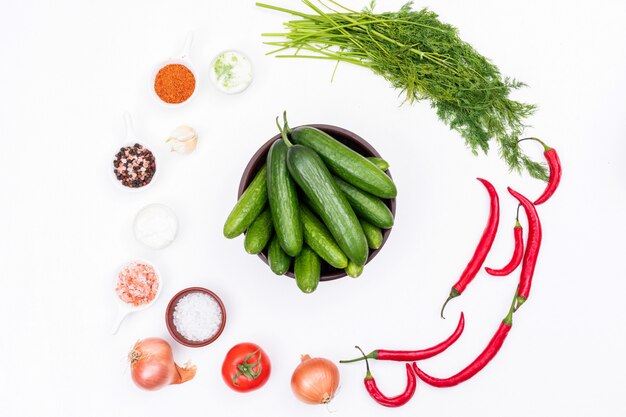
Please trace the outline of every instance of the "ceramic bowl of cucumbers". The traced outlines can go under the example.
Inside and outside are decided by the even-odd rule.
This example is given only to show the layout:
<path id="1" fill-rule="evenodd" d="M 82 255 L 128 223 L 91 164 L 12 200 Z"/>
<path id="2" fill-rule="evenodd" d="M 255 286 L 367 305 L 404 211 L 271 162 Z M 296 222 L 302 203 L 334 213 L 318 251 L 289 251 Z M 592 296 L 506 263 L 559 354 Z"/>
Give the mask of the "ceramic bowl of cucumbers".
<path id="1" fill-rule="evenodd" d="M 290 128 L 285 117 L 283 124 L 277 123 L 280 133 L 270 139 L 251 158 L 242 176 L 238 193 L 238 200 L 224 224 L 224 236 L 231 239 L 244 234 L 244 250 L 250 254 L 257 254 L 275 274 L 294 278 L 299 289 L 305 293 L 314 292 L 320 281 L 327 281 L 348 276 L 355 278 L 363 273 L 365 265 L 374 258 L 386 242 L 394 223 L 397 190 L 389 170 L 389 165 L 371 145 L 359 136 L 345 129 L 329 125 L 313 124 Z"/>

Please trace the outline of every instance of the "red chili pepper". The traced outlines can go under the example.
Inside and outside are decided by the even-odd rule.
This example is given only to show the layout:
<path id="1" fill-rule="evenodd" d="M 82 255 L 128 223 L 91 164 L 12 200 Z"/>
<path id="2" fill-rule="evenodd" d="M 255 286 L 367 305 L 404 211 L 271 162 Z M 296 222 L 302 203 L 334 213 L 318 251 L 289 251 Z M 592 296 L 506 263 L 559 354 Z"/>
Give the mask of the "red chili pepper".
<path id="1" fill-rule="evenodd" d="M 442 307 L 441 312 L 441 317 L 444 318 L 443 314 L 445 307 L 450 300 L 462 294 L 466 287 L 474 278 L 482 266 L 490 250 L 495 238 L 499 222 L 499 200 L 498 195 L 493 185 L 486 180 L 477 178 L 487 188 L 490 198 L 490 215 L 482 236 L 476 248 L 473 256 L 467 265 L 461 276 L 457 282 L 452 288 L 449 296 Z"/>
<path id="2" fill-rule="evenodd" d="M 498 329 L 482 353 L 468 366 L 458 373 L 448 378 L 436 378 L 427 374 L 419 368 L 415 362 L 412 365 L 414 371 L 419 378 L 430 385 L 437 387 L 449 387 L 457 385 L 468 380 L 484 368 L 497 354 L 504 342 L 512 326 L 512 320 L 516 298 L 514 297 L 513 302 L 507 315 L 503 320 Z"/>
<path id="3" fill-rule="evenodd" d="M 375 380 L 370 371 L 368 361 L 366 357 L 367 373 L 364 382 L 367 391 L 372 398 L 378 403 L 387 407 L 398 407 L 407 403 L 413 396 L 416 390 L 416 382 L 417 382 L 415 374 L 412 372 L 411 367 L 408 363 L 406 364 L 407 378 L 407 385 L 404 392 L 394 397 L 387 397 L 380 391 L 376 384 Z M 361 351 L 365 357 L 364 352 L 357 346 L 355 347 Z"/>
<path id="4" fill-rule="evenodd" d="M 500 269 L 493 269 L 486 266 L 485 271 L 489 274 L 495 276 L 506 276 L 512 273 L 520 264 L 522 260 L 524 252 L 523 233 L 523 229 L 519 221 L 519 209 L 520 205 L 518 205 L 516 220 L 516 223 L 514 229 L 514 236 L 515 244 L 514 251 L 512 257 L 510 261 L 507 265 Z"/>
<path id="5" fill-rule="evenodd" d="M 519 308 L 527 299 L 529 295 L 535 268 L 542 240 L 542 232 L 540 220 L 535 207 L 532 202 L 522 195 L 509 187 L 508 190 L 520 203 L 524 209 L 528 220 L 529 227 L 526 248 L 523 261 L 519 284 L 517 292 L 517 304 L 515 309 Z"/>
<path id="6" fill-rule="evenodd" d="M 391 350 L 377 349 L 359 358 L 348 360 L 340 360 L 340 363 L 348 363 L 370 359 L 380 360 L 401 361 L 403 362 L 419 360 L 430 358 L 444 351 L 456 341 L 460 337 L 463 332 L 465 322 L 463 313 L 461 313 L 458 324 L 455 330 L 447 339 L 432 347 L 419 350 Z"/>
<path id="7" fill-rule="evenodd" d="M 550 173 L 548 182 L 544 191 L 541 196 L 534 201 L 535 206 L 541 204 L 547 201 L 555 192 L 560 182 L 562 174 L 562 169 L 559 157 L 557 151 L 547 145 L 542 141 L 536 138 L 532 137 L 530 138 L 525 138 L 518 141 L 519 142 L 526 140 L 533 140 L 539 142 L 544 148 L 544 156 L 548 164 Z"/>

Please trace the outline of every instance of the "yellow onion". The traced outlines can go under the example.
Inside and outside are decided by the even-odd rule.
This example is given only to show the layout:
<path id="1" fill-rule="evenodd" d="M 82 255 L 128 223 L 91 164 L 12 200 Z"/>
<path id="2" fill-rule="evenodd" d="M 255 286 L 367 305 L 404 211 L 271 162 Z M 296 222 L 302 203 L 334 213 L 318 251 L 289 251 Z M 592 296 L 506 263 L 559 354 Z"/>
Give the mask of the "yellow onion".
<path id="1" fill-rule="evenodd" d="M 196 366 L 187 361 L 184 367 L 179 367 L 174 361 L 171 347 L 168 342 L 160 338 L 153 337 L 137 341 L 133 348 L 128 354 L 131 370 L 131 376 L 136 385 L 147 390 L 157 390 L 162 388 L 167 385 L 183 383 L 193 378 L 196 372 Z"/>
<path id="2" fill-rule="evenodd" d="M 333 398 L 339 385 L 339 371 L 336 365 L 332 361 L 322 358 L 312 358 L 308 355 L 301 355 L 301 362 L 294 371 L 291 381 L 291 388 L 297 398 L 302 401 L 308 404 L 328 404 Z"/>

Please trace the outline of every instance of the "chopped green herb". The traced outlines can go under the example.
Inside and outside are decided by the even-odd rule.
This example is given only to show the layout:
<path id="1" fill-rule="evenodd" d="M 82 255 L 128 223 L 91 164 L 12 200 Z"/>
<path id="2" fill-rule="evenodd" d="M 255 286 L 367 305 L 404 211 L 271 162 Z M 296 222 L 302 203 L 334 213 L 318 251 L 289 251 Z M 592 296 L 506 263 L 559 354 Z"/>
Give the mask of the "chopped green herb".
<path id="1" fill-rule="evenodd" d="M 228 88 L 233 77 L 232 71 L 234 67 L 233 64 L 227 63 L 224 62 L 224 55 L 221 55 L 215 62 L 214 67 L 214 71 L 218 80 L 222 83 L 222 85 Z"/>

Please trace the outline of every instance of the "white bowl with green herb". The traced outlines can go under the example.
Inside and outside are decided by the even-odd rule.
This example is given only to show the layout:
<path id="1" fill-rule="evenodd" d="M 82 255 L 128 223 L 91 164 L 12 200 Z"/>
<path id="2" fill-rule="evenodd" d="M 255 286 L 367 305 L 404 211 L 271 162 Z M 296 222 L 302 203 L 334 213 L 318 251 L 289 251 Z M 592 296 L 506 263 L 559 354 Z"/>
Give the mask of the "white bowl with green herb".
<path id="1" fill-rule="evenodd" d="M 241 52 L 234 50 L 228 50 L 220 53 L 215 57 L 211 63 L 209 73 L 211 80 L 218 90 L 227 94 L 237 94 L 242 92 L 247 89 L 253 80 L 253 70 L 251 62 L 247 56 Z"/>

